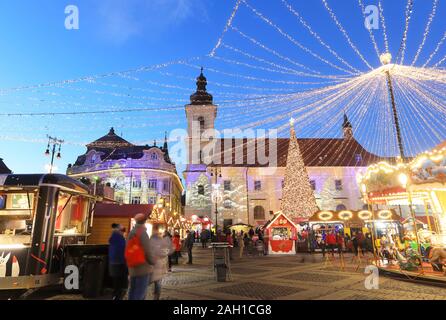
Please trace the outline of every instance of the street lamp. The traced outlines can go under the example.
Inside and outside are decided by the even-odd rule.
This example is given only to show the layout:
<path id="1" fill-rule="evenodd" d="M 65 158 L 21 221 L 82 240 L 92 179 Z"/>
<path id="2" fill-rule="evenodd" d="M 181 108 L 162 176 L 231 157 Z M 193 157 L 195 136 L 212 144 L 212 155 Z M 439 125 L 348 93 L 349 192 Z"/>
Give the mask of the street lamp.
<path id="1" fill-rule="evenodd" d="M 48 143 L 47 148 L 45 152 L 45 156 L 50 156 L 51 153 L 51 160 L 49 171 L 50 175 L 53 171 L 54 157 L 56 153 L 56 148 L 58 148 L 58 151 L 56 156 L 57 160 L 61 158 L 61 146 L 64 142 L 64 140 L 59 139 L 55 137 L 47 136 L 48 138 Z M 51 152 L 50 151 L 51 148 Z"/>
<path id="2" fill-rule="evenodd" d="M 390 98 L 392 106 L 393 117 L 394 121 L 398 145 L 400 156 L 403 162 L 405 158 L 403 144 L 402 140 L 401 133 L 397 111 L 393 87 L 392 80 L 390 73 L 390 65 L 392 56 L 389 52 L 381 54 L 380 60 L 384 67 L 384 71 L 386 75 L 387 83 L 389 90 Z"/>
<path id="3" fill-rule="evenodd" d="M 213 167 L 209 170 L 211 170 L 210 175 L 214 178 L 214 182 L 212 185 L 212 194 L 211 196 L 212 200 L 215 204 L 215 227 L 216 233 L 218 230 L 218 203 L 221 198 L 220 189 L 219 191 L 220 186 L 218 183 L 218 178 L 222 178 L 221 172 L 221 168 L 217 167 Z"/>

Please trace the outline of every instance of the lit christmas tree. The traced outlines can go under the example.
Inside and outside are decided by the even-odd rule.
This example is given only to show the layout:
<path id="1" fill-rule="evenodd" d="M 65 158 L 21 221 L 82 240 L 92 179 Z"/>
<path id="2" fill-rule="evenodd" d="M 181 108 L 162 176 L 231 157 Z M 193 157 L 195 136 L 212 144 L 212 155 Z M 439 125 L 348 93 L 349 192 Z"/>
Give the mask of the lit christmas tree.
<path id="1" fill-rule="evenodd" d="M 293 219 L 296 218 L 302 218 L 306 219 L 310 217 L 319 210 L 317 206 L 313 191 L 311 187 L 308 175 L 300 150 L 294 128 L 294 118 L 289 121 L 291 126 L 290 135 L 290 140 L 288 149 L 287 164 L 286 168 L 282 200 L 281 205 L 281 209 L 284 214 Z"/>

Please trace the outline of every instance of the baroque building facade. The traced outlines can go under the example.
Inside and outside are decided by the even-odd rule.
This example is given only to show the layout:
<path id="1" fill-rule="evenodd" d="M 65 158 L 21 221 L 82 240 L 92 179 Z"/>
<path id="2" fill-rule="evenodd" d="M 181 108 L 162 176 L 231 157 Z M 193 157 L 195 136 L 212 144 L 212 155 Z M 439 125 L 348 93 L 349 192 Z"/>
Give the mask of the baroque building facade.
<path id="1" fill-rule="evenodd" d="M 195 215 L 199 217 L 208 217 L 214 222 L 217 216 L 219 227 L 237 223 L 245 223 L 256 226 L 264 224 L 273 214 L 280 210 L 289 138 L 214 138 L 212 133 L 219 108 L 213 104 L 213 97 L 206 89 L 207 81 L 202 72 L 197 79 L 197 90 L 190 98 L 190 102 L 185 108 L 188 126 L 188 164 L 184 173 L 186 192 L 185 215 L 189 218 Z M 357 174 L 371 164 L 386 159 L 366 151 L 354 137 L 353 127 L 345 114 L 342 126 L 342 138 L 313 138 L 297 139 L 318 206 L 322 210 L 358 210 L 364 207 L 357 181 Z M 261 153 L 269 156 L 274 162 L 265 163 Z M 209 155 L 206 160 L 204 154 Z"/>
<path id="2" fill-rule="evenodd" d="M 67 175 L 77 179 L 89 179 L 92 183 L 99 182 L 103 184 L 107 184 L 114 189 L 114 201 L 125 204 L 156 204 L 161 197 L 172 211 L 182 215 L 182 206 L 181 202 L 183 187 L 181 180 L 177 173 L 175 164 L 170 159 L 168 148 L 167 138 L 163 146 L 157 146 L 155 141 L 153 146 L 146 145 L 142 146 L 135 145 L 116 135 L 112 127 L 108 134 L 87 145 L 86 153 L 79 156 L 74 164 L 68 166 Z"/>

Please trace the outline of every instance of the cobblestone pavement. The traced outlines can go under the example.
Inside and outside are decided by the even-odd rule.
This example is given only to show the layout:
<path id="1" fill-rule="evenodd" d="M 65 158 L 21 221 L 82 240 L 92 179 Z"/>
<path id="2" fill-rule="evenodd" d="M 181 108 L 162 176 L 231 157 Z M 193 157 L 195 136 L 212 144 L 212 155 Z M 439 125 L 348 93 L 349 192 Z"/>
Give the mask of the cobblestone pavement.
<path id="1" fill-rule="evenodd" d="M 236 258 L 232 263 L 231 281 L 225 282 L 216 282 L 212 267 L 212 251 L 208 249 L 203 249 L 196 247 L 194 251 L 194 265 L 185 265 L 185 257 L 163 280 L 162 299 L 177 300 L 200 300 L 213 299 L 220 300 L 231 299 L 238 300 L 269 299 L 292 300 L 320 299 L 341 300 L 408 300 L 437 299 L 446 300 L 446 288 L 407 282 L 380 276 L 378 289 L 367 290 L 365 286 L 366 275 L 364 271 L 367 262 L 364 260 L 360 263 L 352 261 L 352 257 L 347 255 L 345 259 L 345 268 L 341 271 L 339 259 L 327 261 L 319 255 L 263 256 Z M 47 299 L 82 299 L 81 295 L 55 295 Z M 152 299 L 151 287 L 147 299 Z"/>

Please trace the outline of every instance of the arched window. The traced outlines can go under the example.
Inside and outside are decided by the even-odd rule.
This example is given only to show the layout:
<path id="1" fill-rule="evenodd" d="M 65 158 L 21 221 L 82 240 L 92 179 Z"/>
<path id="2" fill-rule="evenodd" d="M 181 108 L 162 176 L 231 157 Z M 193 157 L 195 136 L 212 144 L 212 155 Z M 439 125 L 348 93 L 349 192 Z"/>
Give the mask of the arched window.
<path id="1" fill-rule="evenodd" d="M 202 185 L 198 185 L 198 194 L 200 195 L 204 195 L 205 193 L 204 186 Z"/>
<path id="2" fill-rule="evenodd" d="M 254 219 L 257 220 L 265 220 L 265 208 L 264 210 L 263 206 L 256 206 L 254 209 Z"/>
<path id="3" fill-rule="evenodd" d="M 336 206 L 336 211 L 340 211 L 345 210 L 347 209 L 345 205 L 344 204 L 340 204 Z"/>
<path id="4" fill-rule="evenodd" d="M 200 128 L 201 131 L 202 129 L 202 132 L 205 128 L 205 122 L 204 117 L 200 116 L 197 120 L 198 120 Z"/>
<path id="5" fill-rule="evenodd" d="M 157 153 L 153 152 L 152 154 L 151 152 L 151 160 L 157 160 L 158 158 L 158 157 Z"/>

